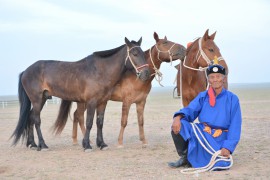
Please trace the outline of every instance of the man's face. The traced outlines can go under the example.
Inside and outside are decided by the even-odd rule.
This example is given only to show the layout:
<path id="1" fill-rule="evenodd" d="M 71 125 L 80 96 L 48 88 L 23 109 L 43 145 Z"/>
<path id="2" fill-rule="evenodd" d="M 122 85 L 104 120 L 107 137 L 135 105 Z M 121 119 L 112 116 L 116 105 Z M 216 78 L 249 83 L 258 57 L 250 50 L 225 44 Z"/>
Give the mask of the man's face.
<path id="1" fill-rule="evenodd" d="M 211 73 L 213 74 L 209 74 L 208 77 L 209 84 L 215 89 L 218 89 L 223 87 L 224 80 L 225 76 L 223 74 L 217 73 Z"/>

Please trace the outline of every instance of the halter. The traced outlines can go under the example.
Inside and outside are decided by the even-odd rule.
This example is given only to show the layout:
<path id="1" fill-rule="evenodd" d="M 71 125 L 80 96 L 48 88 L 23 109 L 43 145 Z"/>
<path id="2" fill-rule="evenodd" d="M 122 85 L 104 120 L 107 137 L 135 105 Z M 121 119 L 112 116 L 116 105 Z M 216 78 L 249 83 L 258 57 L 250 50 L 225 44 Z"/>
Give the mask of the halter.
<path id="1" fill-rule="evenodd" d="M 136 71 L 137 76 L 139 76 L 141 72 L 142 71 L 138 71 L 142 68 L 145 67 L 149 67 L 149 64 L 145 64 L 138 67 L 137 68 L 133 61 L 131 57 L 130 56 L 130 51 L 134 48 L 139 47 L 141 46 L 133 46 L 133 47 L 129 49 L 129 46 L 127 49 L 127 56 L 125 62 L 125 66 L 128 58 L 129 59 L 132 65 Z"/>
<path id="2" fill-rule="evenodd" d="M 213 60 L 210 60 L 203 50 L 202 47 L 202 38 L 199 38 L 198 45 L 199 43 L 199 49 L 196 56 L 196 61 L 198 62 L 201 57 L 206 61 L 207 65 L 208 65 L 207 67 L 202 67 L 196 68 L 190 67 L 185 64 L 186 58 L 186 57 L 185 55 L 183 66 L 184 64 L 184 68 L 185 67 L 192 70 L 199 71 L 205 71 L 208 67 L 210 64 L 211 65 Z M 225 59 L 221 56 L 217 58 L 220 61 Z"/>
<path id="3" fill-rule="evenodd" d="M 168 52 L 170 57 L 170 61 L 172 64 L 172 53 L 170 52 L 174 45 L 176 45 L 176 43 L 175 43 L 169 48 L 170 49 L 166 51 L 162 51 L 158 49 L 157 45 L 155 45 L 156 48 L 158 52 L 158 60 L 159 60 L 161 61 L 163 60 L 160 60 L 159 55 L 160 52 L 167 53 Z"/>
<path id="4" fill-rule="evenodd" d="M 153 61 L 152 56 L 151 49 L 153 48 L 150 48 L 149 51 L 150 55 L 150 59 L 152 63 L 154 71 L 156 72 L 150 75 L 152 76 L 154 75 L 156 80 L 157 80 L 160 86 L 164 87 L 160 82 L 162 81 L 163 77 L 162 78 L 162 73 L 160 72 L 158 68 L 157 69 Z M 166 53 L 168 52 L 170 57 L 170 61 L 172 64 L 172 55 L 171 50 L 175 44 L 175 43 L 166 51 L 162 51 L 158 49 L 157 45 L 155 45 L 156 48 L 158 52 L 158 60 L 162 62 L 163 62 L 159 57 L 159 53 L 161 52 Z"/>
<path id="5" fill-rule="evenodd" d="M 203 71 L 205 72 L 205 76 L 207 80 L 208 79 L 207 77 L 206 70 L 208 67 L 210 65 L 211 65 L 213 60 L 210 60 L 203 50 L 202 47 L 202 38 L 199 38 L 198 42 L 199 46 L 199 49 L 196 56 L 196 61 L 198 62 L 201 57 L 205 60 L 207 64 L 209 65 L 205 67 L 194 68 L 186 65 L 185 63 L 186 61 L 186 57 L 188 56 L 185 56 L 183 64 L 183 66 L 191 70 L 199 71 Z M 180 62 L 180 67 L 179 67 L 181 72 L 180 73 L 180 88 L 181 98 L 182 96 L 182 65 Z M 220 61 L 223 60 L 225 61 L 223 57 L 221 56 L 217 58 L 219 62 Z M 183 98 L 180 104 L 180 107 L 183 107 Z M 208 81 L 207 83 L 207 87 L 206 89 L 210 88 L 209 87 Z"/>

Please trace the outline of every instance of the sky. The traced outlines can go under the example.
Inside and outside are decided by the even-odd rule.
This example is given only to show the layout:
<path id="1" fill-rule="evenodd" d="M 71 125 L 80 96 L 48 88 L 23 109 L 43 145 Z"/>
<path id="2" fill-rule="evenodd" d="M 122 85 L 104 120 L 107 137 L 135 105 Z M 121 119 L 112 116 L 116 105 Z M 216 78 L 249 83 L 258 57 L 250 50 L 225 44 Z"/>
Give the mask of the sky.
<path id="1" fill-rule="evenodd" d="M 155 44 L 153 33 L 157 32 L 160 38 L 166 37 L 171 41 L 184 45 L 198 37 L 202 37 L 208 28 L 210 34 L 216 32 L 215 42 L 220 49 L 222 55 L 229 67 L 229 83 L 257 83 L 270 82 L 270 77 L 268 73 L 270 65 L 270 1 L 264 0 L 184 0 L 97 0 L 0 0 L 0 95 L 17 95 L 19 73 L 38 60 L 48 60 L 77 61 L 91 54 L 95 51 L 108 50 L 124 44 L 124 38 L 137 41 L 142 37 L 142 49 L 147 50 Z M 160 70 L 163 74 L 163 81 L 161 82 L 165 87 L 174 86 L 177 70 L 173 67 L 180 62 L 176 61 L 172 63 L 162 63 Z M 159 87 L 158 83 L 153 79 L 152 87 Z"/>

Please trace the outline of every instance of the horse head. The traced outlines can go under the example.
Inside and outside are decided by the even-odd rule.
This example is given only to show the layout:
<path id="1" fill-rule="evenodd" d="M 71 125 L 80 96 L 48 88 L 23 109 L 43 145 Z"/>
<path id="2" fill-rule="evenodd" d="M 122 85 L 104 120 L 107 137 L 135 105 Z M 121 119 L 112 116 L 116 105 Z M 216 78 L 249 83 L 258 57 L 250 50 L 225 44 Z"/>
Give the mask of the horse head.
<path id="1" fill-rule="evenodd" d="M 169 62 L 173 61 L 178 59 L 183 60 L 186 54 L 186 48 L 183 46 L 179 44 L 169 41 L 165 35 L 164 39 L 160 39 L 157 33 L 155 31 L 154 33 L 154 38 L 156 41 L 156 46 L 155 44 L 156 49 L 158 52 L 158 58 L 160 61 Z"/>
<path id="2" fill-rule="evenodd" d="M 142 38 L 140 38 L 138 42 L 134 41 L 132 41 L 130 42 L 125 36 L 125 41 L 127 48 L 127 52 L 126 65 L 127 69 L 134 69 L 132 70 L 136 72 L 138 78 L 144 81 L 148 80 L 150 76 L 149 66 L 145 58 L 144 53 L 140 46 L 142 41 Z M 127 63 L 128 58 L 130 63 Z"/>
<path id="3" fill-rule="evenodd" d="M 215 56 L 217 57 L 219 61 L 224 60 L 221 55 L 220 51 L 218 47 L 215 43 L 214 40 L 216 33 L 215 31 L 212 35 L 210 35 L 208 34 L 209 30 L 207 29 L 205 33 L 202 37 L 197 40 L 198 46 L 196 57 L 196 61 L 198 62 L 198 66 L 203 68 L 207 67 L 212 64 L 215 57 Z"/>

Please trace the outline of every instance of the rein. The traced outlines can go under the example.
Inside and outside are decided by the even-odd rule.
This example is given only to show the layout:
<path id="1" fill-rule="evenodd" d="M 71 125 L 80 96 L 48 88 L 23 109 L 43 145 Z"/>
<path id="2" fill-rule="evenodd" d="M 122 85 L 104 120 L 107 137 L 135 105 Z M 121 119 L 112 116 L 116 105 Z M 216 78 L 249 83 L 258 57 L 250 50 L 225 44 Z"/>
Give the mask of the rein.
<path id="1" fill-rule="evenodd" d="M 136 71 L 137 76 L 139 76 L 141 72 L 138 70 L 144 67 L 148 67 L 149 65 L 150 64 L 145 64 L 141 66 L 137 67 L 136 66 L 133 61 L 131 57 L 130 56 L 130 51 L 134 48 L 139 47 L 141 46 L 133 46 L 133 47 L 129 49 L 128 47 L 127 50 L 127 56 L 125 62 L 126 65 L 127 59 L 129 59 L 132 65 Z"/>
<path id="2" fill-rule="evenodd" d="M 221 151 L 222 150 L 216 151 L 215 151 L 205 138 L 201 131 L 195 123 L 191 123 L 194 133 L 200 144 L 208 153 L 212 155 L 212 157 L 210 161 L 206 166 L 198 168 L 193 168 L 183 169 L 182 168 L 181 173 L 186 174 L 192 174 L 204 172 L 208 171 L 212 171 L 216 169 L 229 169 L 233 164 L 233 159 L 231 154 L 229 158 L 220 155 Z M 218 161 L 224 161 L 231 162 L 229 166 L 225 167 L 213 167 Z M 198 134 L 197 135 L 197 130 L 206 144 L 206 145 L 202 142 Z"/>
<path id="3" fill-rule="evenodd" d="M 153 67 L 153 68 L 155 72 L 156 73 L 151 74 L 152 77 L 154 75 L 157 82 L 158 80 L 159 85 L 163 87 L 164 87 L 161 83 L 162 79 L 163 79 L 161 71 L 159 71 L 158 67 L 157 69 L 152 58 L 151 48 L 149 49 L 150 59 L 152 63 Z M 163 62 L 159 57 L 159 53 L 161 52 L 165 53 L 169 53 L 171 65 L 172 63 L 172 55 L 171 50 L 175 44 L 175 43 L 166 51 L 162 51 L 158 49 L 157 45 L 155 45 L 156 48 L 158 52 L 158 60 L 162 62 Z"/>

